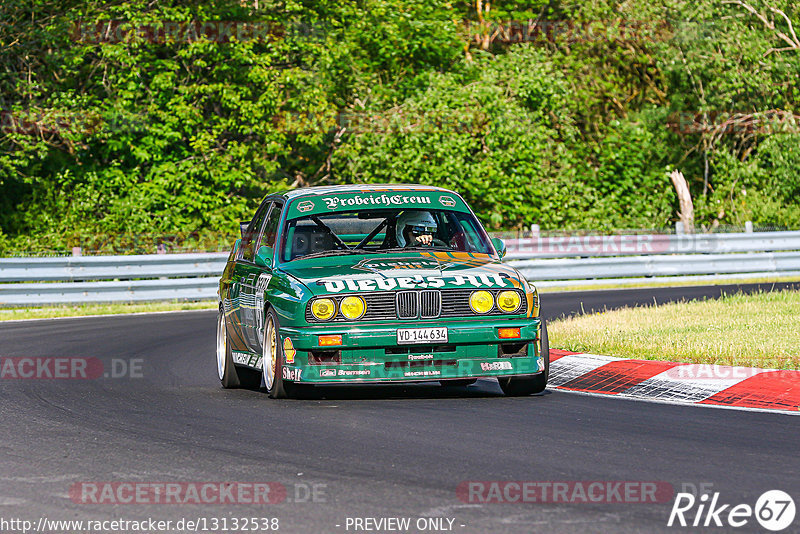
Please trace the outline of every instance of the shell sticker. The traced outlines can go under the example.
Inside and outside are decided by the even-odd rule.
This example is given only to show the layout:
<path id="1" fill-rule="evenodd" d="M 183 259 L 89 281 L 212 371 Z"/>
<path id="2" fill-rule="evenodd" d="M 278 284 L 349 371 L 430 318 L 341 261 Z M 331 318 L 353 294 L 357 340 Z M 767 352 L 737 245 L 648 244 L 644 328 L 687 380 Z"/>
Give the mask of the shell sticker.
<path id="1" fill-rule="evenodd" d="M 294 363 L 296 352 L 291 339 L 288 336 L 284 341 L 283 345 L 284 349 L 285 361 L 287 363 Z"/>

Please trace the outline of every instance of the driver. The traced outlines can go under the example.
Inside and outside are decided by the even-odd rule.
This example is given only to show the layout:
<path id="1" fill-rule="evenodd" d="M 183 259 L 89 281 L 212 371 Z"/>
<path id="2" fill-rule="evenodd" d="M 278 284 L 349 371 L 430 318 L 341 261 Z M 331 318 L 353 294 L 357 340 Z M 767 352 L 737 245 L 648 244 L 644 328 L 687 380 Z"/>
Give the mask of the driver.
<path id="1" fill-rule="evenodd" d="M 396 236 L 399 247 L 430 246 L 433 241 L 433 236 L 437 229 L 437 223 L 431 214 L 425 211 L 406 211 L 397 218 L 396 227 Z"/>

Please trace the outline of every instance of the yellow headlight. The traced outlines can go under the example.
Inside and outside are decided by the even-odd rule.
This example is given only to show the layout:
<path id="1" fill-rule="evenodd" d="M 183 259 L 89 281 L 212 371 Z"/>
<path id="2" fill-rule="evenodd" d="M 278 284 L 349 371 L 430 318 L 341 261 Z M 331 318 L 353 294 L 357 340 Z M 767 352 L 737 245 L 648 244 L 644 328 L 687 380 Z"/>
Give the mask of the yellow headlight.
<path id="1" fill-rule="evenodd" d="M 335 315 L 336 309 L 334 301 L 327 298 L 322 298 L 314 301 L 311 306 L 312 315 L 320 320 L 329 320 Z"/>
<path id="2" fill-rule="evenodd" d="M 519 295 L 516 291 L 502 291 L 497 298 L 497 306 L 503 311 L 507 313 L 512 313 L 518 310 L 521 304 L 521 299 Z"/>
<path id="3" fill-rule="evenodd" d="M 341 301 L 340 306 L 341 313 L 348 319 L 353 320 L 357 319 L 363 316 L 366 310 L 366 305 L 364 301 L 361 297 L 353 296 L 348 296 Z"/>
<path id="4" fill-rule="evenodd" d="M 483 290 L 473 292 L 470 296 L 469 303 L 471 308 L 475 313 L 482 314 L 488 313 L 494 307 L 494 300 L 490 292 Z"/>

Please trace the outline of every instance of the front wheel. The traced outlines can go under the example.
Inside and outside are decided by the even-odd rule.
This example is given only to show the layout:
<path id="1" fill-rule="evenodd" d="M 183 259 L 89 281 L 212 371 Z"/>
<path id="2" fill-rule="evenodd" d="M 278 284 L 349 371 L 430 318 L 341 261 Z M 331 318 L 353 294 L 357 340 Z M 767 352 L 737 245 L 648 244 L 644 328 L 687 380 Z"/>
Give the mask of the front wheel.
<path id="1" fill-rule="evenodd" d="M 262 377 L 264 385 L 270 397 L 278 399 L 283 398 L 294 398 L 297 387 L 295 383 L 282 380 L 284 359 L 283 346 L 279 341 L 279 325 L 277 314 L 270 308 L 266 313 L 264 324 L 264 331 L 262 351 Z"/>
<path id="2" fill-rule="evenodd" d="M 544 370 L 540 373 L 530 377 L 526 376 L 520 377 L 515 376 L 498 378 L 498 382 L 505 395 L 510 396 L 524 396 L 539 393 L 545 390 L 549 376 L 549 343 L 546 324 L 544 320 L 541 320 L 541 329 L 540 354 L 544 361 Z"/>

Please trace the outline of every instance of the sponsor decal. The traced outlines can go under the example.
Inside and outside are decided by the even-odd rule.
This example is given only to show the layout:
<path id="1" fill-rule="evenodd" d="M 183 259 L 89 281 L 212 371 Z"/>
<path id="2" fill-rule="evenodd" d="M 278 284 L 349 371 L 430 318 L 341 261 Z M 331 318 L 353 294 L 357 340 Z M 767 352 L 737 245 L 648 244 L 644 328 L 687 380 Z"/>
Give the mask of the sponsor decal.
<path id="1" fill-rule="evenodd" d="M 438 271 L 441 265 L 439 261 L 427 259 L 399 260 L 376 260 L 366 259 L 358 263 L 354 268 L 361 270 L 372 272 L 387 270 L 431 270 Z"/>
<path id="2" fill-rule="evenodd" d="M 404 376 L 408 377 L 429 376 L 438 376 L 442 373 L 438 370 L 425 370 L 423 371 L 414 371 L 404 372 Z"/>
<path id="3" fill-rule="evenodd" d="M 431 204 L 431 198 L 423 196 L 410 196 L 399 194 L 388 195 L 386 194 L 378 195 L 365 195 L 349 197 L 334 196 L 322 198 L 328 209 L 333 210 L 340 207 L 359 206 L 388 206 L 412 204 Z"/>
<path id="4" fill-rule="evenodd" d="M 234 363 L 251 367 L 260 368 L 261 355 L 257 355 L 249 353 L 232 351 L 232 358 Z"/>
<path id="5" fill-rule="evenodd" d="M 284 366 L 282 369 L 282 375 L 283 379 L 287 380 L 296 381 L 300 381 L 301 379 L 302 369 L 293 368 L 289 368 Z"/>
<path id="6" fill-rule="evenodd" d="M 334 369 L 321 369 L 319 373 L 320 378 L 321 377 L 335 377 L 336 375 L 336 370 Z"/>
<path id="7" fill-rule="evenodd" d="M 446 207 L 453 207 L 456 205 L 456 201 L 451 197 L 447 196 L 442 196 L 438 199 L 442 205 Z"/>
<path id="8" fill-rule="evenodd" d="M 482 371 L 510 370 L 513 368 L 511 362 L 505 361 L 500 361 L 498 362 L 481 362 L 480 365 Z"/>
<path id="9" fill-rule="evenodd" d="M 313 210 L 315 205 L 313 201 L 308 200 L 300 202 L 297 206 L 297 210 L 304 213 Z"/>
<path id="10" fill-rule="evenodd" d="M 294 363 L 295 359 L 296 351 L 291 340 L 288 336 L 284 341 L 283 345 L 284 349 L 285 361 L 287 363 Z"/>
<path id="11" fill-rule="evenodd" d="M 433 354 L 410 354 L 408 357 L 409 360 L 431 360 L 435 357 L 434 356 Z"/>
<path id="12" fill-rule="evenodd" d="M 422 289 L 429 288 L 433 289 L 440 288 L 448 284 L 453 286 L 476 287 L 508 287 L 507 283 L 499 273 L 492 272 L 472 275 L 426 276 L 417 275 L 407 277 L 387 278 L 378 277 L 372 278 L 341 278 L 322 280 L 317 282 L 324 285 L 327 292 L 336 293 L 343 291 L 390 291 L 396 289 Z"/>
<path id="13" fill-rule="evenodd" d="M 371 373 L 371 371 L 367 369 L 359 370 L 343 370 L 339 369 L 338 372 L 338 376 L 369 376 Z"/>

